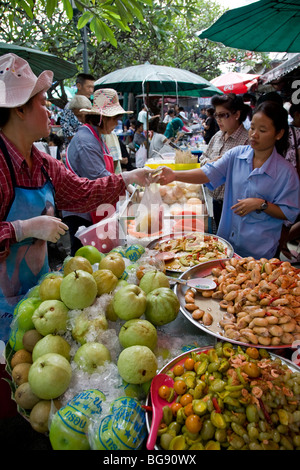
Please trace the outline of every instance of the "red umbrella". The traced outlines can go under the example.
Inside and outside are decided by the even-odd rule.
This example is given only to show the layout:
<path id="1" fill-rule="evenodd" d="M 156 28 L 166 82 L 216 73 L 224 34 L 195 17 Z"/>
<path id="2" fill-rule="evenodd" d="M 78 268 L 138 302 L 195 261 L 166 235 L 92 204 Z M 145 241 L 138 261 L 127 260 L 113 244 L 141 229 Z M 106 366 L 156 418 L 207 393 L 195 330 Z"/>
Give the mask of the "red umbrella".
<path id="1" fill-rule="evenodd" d="M 216 78 L 210 81 L 211 83 L 225 93 L 229 93 L 242 94 L 248 92 L 252 85 L 257 84 L 257 78 L 261 75 L 232 72 L 227 73 L 223 74 Z"/>

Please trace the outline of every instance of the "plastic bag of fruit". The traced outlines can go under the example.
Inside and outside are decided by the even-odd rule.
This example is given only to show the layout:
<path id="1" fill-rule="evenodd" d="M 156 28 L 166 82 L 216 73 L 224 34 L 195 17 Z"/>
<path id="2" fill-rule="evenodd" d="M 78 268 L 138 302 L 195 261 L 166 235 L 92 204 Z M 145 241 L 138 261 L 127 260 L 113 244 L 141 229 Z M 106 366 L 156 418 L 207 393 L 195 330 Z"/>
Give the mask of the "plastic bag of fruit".
<path id="1" fill-rule="evenodd" d="M 136 232 L 144 233 L 149 235 L 161 231 L 163 228 L 163 214 L 164 216 L 163 203 L 160 195 L 159 186 L 156 182 L 146 187 L 141 201 L 137 209 L 135 220 L 135 228 Z"/>

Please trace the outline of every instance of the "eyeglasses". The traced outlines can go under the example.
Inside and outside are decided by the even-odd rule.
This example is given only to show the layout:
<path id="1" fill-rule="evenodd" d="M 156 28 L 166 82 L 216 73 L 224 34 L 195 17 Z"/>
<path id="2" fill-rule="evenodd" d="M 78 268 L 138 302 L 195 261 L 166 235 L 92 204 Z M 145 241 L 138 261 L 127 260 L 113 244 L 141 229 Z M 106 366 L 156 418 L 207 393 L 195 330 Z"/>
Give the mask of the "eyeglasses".
<path id="1" fill-rule="evenodd" d="M 229 113 L 214 113 L 215 120 L 216 119 L 227 119 L 232 115 Z"/>

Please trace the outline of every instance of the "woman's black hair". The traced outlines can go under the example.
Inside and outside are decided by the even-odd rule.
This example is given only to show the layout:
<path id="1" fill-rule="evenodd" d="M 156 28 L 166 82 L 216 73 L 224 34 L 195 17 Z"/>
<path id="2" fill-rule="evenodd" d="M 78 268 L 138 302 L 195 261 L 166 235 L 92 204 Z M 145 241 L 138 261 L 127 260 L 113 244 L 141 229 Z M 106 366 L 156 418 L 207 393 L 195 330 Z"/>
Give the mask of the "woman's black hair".
<path id="1" fill-rule="evenodd" d="M 261 112 L 267 116 L 268 118 L 272 120 L 274 126 L 277 133 L 284 129 L 284 133 L 281 139 L 276 141 L 275 145 L 277 152 L 283 156 L 285 155 L 289 145 L 289 135 L 288 114 L 286 110 L 279 102 L 271 101 L 262 101 L 253 112 L 253 117 L 256 113 Z"/>
<path id="2" fill-rule="evenodd" d="M 87 113 L 85 116 L 85 123 L 90 124 L 96 126 L 98 126 L 100 129 L 103 128 L 104 123 L 103 122 L 103 117 L 102 117 L 98 114 L 91 114 Z M 119 115 L 117 116 L 110 116 L 113 117 L 121 117 L 124 115 Z M 109 116 L 108 118 L 110 118 Z"/>
<path id="3" fill-rule="evenodd" d="M 7 122 L 8 122 L 10 114 L 10 108 L 0 108 L 0 128 L 4 127 Z"/>
<path id="4" fill-rule="evenodd" d="M 222 106 L 232 113 L 240 111 L 240 116 L 239 120 L 240 124 L 246 119 L 249 112 L 250 107 L 244 103 L 243 98 L 233 93 L 221 95 L 214 95 L 211 100 L 211 104 L 215 109 L 217 105 L 218 106 Z"/>

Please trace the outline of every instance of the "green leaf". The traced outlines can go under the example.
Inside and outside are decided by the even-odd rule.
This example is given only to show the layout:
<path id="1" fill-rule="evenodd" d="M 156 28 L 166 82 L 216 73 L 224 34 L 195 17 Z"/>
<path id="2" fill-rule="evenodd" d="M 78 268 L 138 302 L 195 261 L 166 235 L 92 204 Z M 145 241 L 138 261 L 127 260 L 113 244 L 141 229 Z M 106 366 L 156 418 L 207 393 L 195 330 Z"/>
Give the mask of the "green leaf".
<path id="1" fill-rule="evenodd" d="M 68 0 L 63 0 L 63 3 L 64 9 L 66 13 L 69 20 L 72 20 L 73 16 L 73 8 L 71 2 Z"/>
<path id="2" fill-rule="evenodd" d="M 46 11 L 48 18 L 51 18 L 54 12 L 57 5 L 57 0 L 47 0 L 46 5 Z"/>
<path id="3" fill-rule="evenodd" d="M 94 17 L 90 24 L 90 27 L 92 31 L 94 31 L 98 41 L 100 42 L 103 40 L 105 40 L 109 42 L 115 47 L 117 46 L 117 42 L 112 31 L 103 21 L 98 18 Z"/>
<path id="4" fill-rule="evenodd" d="M 30 7 L 26 1 L 20 0 L 19 2 L 19 6 L 23 9 L 28 16 L 28 17 L 32 19 L 33 17 L 32 4 Z"/>
<path id="5" fill-rule="evenodd" d="M 86 25 L 93 17 L 93 14 L 91 12 L 87 11 L 86 10 L 80 18 L 79 18 L 77 26 L 79 30 L 80 29 Z"/>
<path id="6" fill-rule="evenodd" d="M 128 7 L 130 8 L 131 13 L 135 16 L 142 22 L 144 22 L 144 17 L 139 5 L 138 4 L 135 0 L 127 0 Z"/>
<path id="7" fill-rule="evenodd" d="M 125 24 L 127 24 L 133 21 L 133 17 L 126 5 L 127 2 L 119 0 L 116 0 L 115 3 L 116 6 L 121 18 L 121 21 Z"/>

